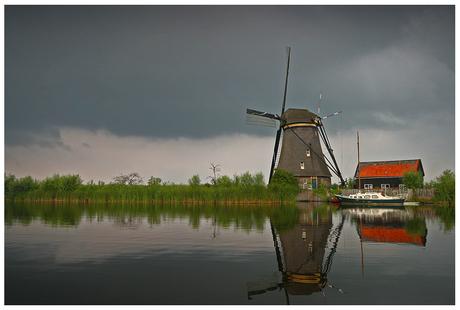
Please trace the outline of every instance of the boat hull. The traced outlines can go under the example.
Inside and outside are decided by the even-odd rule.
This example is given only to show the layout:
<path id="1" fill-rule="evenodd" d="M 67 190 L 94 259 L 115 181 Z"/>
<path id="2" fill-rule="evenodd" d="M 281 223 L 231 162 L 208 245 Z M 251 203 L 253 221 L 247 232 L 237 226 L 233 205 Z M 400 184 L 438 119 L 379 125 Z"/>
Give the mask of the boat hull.
<path id="1" fill-rule="evenodd" d="M 343 196 L 336 196 L 336 197 L 342 205 L 375 205 L 396 206 L 402 206 L 404 203 L 405 199 L 400 198 L 390 199 L 377 199 L 367 198 L 369 199 L 363 198 L 351 198 Z"/>

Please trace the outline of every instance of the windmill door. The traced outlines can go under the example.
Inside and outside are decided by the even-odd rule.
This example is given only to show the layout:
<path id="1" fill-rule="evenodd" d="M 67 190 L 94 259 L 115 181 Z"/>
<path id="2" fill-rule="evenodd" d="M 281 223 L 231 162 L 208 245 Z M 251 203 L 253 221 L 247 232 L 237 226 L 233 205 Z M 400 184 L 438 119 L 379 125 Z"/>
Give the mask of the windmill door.
<path id="1" fill-rule="evenodd" d="M 311 178 L 312 184 L 312 189 L 317 189 L 317 177 L 313 177 Z"/>

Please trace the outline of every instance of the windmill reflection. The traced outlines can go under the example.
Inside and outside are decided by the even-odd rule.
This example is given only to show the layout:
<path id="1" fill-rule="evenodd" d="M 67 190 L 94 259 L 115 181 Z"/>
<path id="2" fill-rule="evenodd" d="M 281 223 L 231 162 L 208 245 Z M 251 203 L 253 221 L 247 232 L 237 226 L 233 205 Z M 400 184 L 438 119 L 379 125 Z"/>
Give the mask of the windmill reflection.
<path id="1" fill-rule="evenodd" d="M 325 287 L 334 288 L 345 294 L 342 290 L 327 283 L 327 276 L 331 269 L 334 255 L 337 249 L 339 239 L 341 235 L 345 220 L 349 219 L 351 224 L 355 226 L 361 242 L 382 242 L 404 244 L 420 246 L 425 246 L 426 242 L 427 230 L 425 221 L 412 214 L 404 207 L 366 206 L 340 207 L 336 210 L 341 214 L 339 222 L 333 227 L 331 205 L 322 206 L 312 203 L 298 204 L 300 212 L 299 221 L 294 227 L 288 230 L 279 229 L 275 223 L 271 222 L 271 228 L 278 266 L 278 270 L 282 276 L 281 282 L 278 281 L 279 272 L 255 282 L 247 283 L 248 293 L 248 299 L 252 299 L 256 295 L 275 290 L 284 290 L 287 305 L 289 302 L 289 295 L 310 295 L 316 292 L 322 292 Z"/>
<path id="2" fill-rule="evenodd" d="M 287 304 L 289 304 L 289 295 L 310 295 L 313 293 L 322 291 L 327 282 L 327 275 L 331 268 L 332 264 L 332 260 L 335 253 L 343 225 L 343 219 L 333 230 L 332 215 L 331 211 L 323 208 L 322 212 L 318 212 L 317 205 L 304 203 L 298 205 L 301 212 L 298 224 L 296 224 L 294 228 L 287 231 L 277 231 L 277 227 L 271 223 L 271 227 L 275 250 L 278 264 L 278 268 L 282 275 L 282 283 L 275 283 L 273 279 L 267 278 L 258 282 L 248 283 L 248 299 L 252 299 L 252 296 L 265 293 L 277 289 L 284 289 Z M 327 253 L 328 243 L 332 243 L 331 250 Z M 258 285 L 261 289 L 255 289 Z"/>

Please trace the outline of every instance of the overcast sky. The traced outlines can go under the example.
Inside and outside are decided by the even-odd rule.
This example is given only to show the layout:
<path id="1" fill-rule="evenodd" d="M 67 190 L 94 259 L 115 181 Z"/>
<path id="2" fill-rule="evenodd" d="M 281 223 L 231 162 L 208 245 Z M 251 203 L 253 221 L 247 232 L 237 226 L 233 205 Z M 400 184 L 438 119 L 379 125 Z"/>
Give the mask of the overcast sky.
<path id="1" fill-rule="evenodd" d="M 362 161 L 421 159 L 426 174 L 425 181 L 430 181 L 447 169 L 455 170 L 455 6 L 155 6 L 5 6 L 5 172 L 21 177 L 28 175 L 41 180 L 54 174 L 79 174 L 86 181 L 108 181 L 121 173 L 139 172 L 147 181 L 151 175 L 174 183 L 186 183 L 191 176 L 199 174 L 203 184 L 211 174 L 210 163 L 220 164 L 221 175 L 263 172 L 268 179 L 276 129 L 245 125 L 246 108 L 281 113 L 286 67 L 285 45 L 291 47 L 291 61 L 286 108 L 305 108 L 317 113 L 321 89 L 321 117 L 339 111 L 344 112 L 323 122 L 344 177 L 351 177 L 357 165 L 357 131 L 360 137 L 360 156 Z"/>

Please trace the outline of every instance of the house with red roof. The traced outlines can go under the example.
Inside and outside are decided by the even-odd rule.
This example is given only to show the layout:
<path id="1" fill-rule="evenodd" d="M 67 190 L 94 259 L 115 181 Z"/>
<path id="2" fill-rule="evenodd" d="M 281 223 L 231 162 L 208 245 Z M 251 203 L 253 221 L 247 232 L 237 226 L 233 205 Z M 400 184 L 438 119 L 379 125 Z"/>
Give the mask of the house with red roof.
<path id="1" fill-rule="evenodd" d="M 408 172 L 412 169 L 416 172 L 421 172 L 423 176 L 425 175 L 422 164 L 421 159 L 416 159 L 412 160 L 379 161 L 367 162 L 359 162 L 355 173 L 356 183 L 355 188 L 358 188 L 359 180 L 361 185 L 360 189 L 392 188 L 403 187 L 402 179 L 404 172 Z"/>

